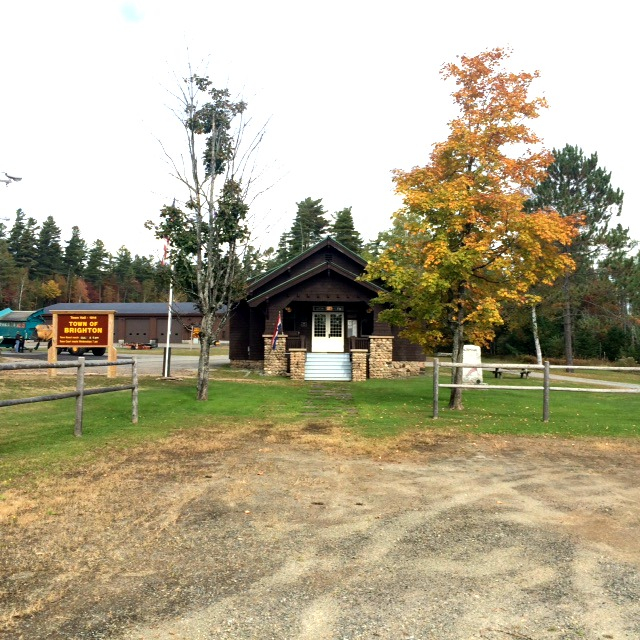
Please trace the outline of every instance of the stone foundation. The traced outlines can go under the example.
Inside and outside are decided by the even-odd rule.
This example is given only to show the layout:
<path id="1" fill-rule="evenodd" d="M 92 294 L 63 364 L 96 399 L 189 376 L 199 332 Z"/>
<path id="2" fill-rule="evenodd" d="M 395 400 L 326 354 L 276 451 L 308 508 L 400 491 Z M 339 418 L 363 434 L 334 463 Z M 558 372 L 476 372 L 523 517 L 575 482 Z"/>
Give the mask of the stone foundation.
<path id="1" fill-rule="evenodd" d="M 351 350 L 352 370 L 352 381 L 357 382 L 366 381 L 367 377 L 367 368 L 368 350 L 353 349 L 355 350 Z"/>
<path id="2" fill-rule="evenodd" d="M 286 346 L 286 335 L 280 333 L 276 346 L 276 350 L 272 349 L 272 336 L 268 334 L 263 334 L 264 346 L 264 371 L 265 375 L 280 376 L 287 376 Z"/>
<path id="3" fill-rule="evenodd" d="M 229 362 L 231 368 L 240 369 L 248 369 L 254 371 L 263 371 L 264 367 L 264 360 L 233 360 Z"/>
<path id="4" fill-rule="evenodd" d="M 292 380 L 304 380 L 305 376 L 306 358 L 307 349 L 290 349 L 290 374 Z"/>
<path id="5" fill-rule="evenodd" d="M 393 351 L 393 336 L 370 336 L 369 367 L 369 378 L 374 379 L 394 378 L 392 357 Z"/>
<path id="6" fill-rule="evenodd" d="M 360 382 L 369 379 L 387 379 L 417 376 L 424 372 L 425 366 L 425 361 L 392 361 L 393 336 L 371 336 L 370 351 L 362 349 L 351 350 L 352 370 L 352 381 Z M 287 364 L 286 341 L 280 338 L 287 337 L 281 335 L 275 352 L 271 347 L 271 335 L 264 335 L 265 360 L 237 360 L 231 361 L 231 368 L 264 371 L 265 375 L 287 376 Z M 303 381 L 305 375 L 306 357 L 307 349 L 290 349 L 289 354 L 289 375 L 294 380 Z"/>
<path id="7" fill-rule="evenodd" d="M 393 361 L 392 364 L 391 376 L 395 378 L 417 376 L 423 372 L 425 368 L 425 362 L 415 361 Z"/>

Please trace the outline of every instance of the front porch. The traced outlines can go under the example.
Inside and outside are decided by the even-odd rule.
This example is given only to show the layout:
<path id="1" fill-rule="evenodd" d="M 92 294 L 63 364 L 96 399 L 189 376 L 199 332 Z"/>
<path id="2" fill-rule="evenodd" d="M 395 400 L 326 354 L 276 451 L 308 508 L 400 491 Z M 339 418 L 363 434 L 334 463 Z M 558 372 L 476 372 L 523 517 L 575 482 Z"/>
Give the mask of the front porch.
<path id="1" fill-rule="evenodd" d="M 379 320 L 381 308 L 373 302 L 382 289 L 376 284 L 361 278 L 367 264 L 364 260 L 329 237 L 292 260 L 249 284 L 247 298 L 236 307 L 231 322 L 230 357 L 233 366 L 261 367 L 267 375 L 289 375 L 296 380 L 326 379 L 361 380 L 411 375 L 424 366 L 424 355 L 417 345 L 411 345 L 386 323 Z M 272 337 L 280 318 L 283 328 L 273 348 Z"/>
<path id="2" fill-rule="evenodd" d="M 275 350 L 272 345 L 272 335 L 264 334 L 264 372 L 268 375 L 288 375 L 294 380 L 340 380 L 363 381 L 369 378 L 380 379 L 419 374 L 423 362 L 403 363 L 393 361 L 393 346 L 394 336 L 375 336 L 349 337 L 349 349 L 342 353 L 320 352 L 309 351 L 305 346 L 306 338 L 302 336 L 279 335 Z"/>

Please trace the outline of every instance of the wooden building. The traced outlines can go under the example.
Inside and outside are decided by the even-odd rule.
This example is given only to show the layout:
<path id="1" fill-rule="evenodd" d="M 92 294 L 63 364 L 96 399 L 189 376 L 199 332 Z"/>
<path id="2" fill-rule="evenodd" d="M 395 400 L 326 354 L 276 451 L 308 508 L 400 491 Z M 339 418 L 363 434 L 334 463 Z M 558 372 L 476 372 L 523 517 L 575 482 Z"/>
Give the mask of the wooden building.
<path id="1" fill-rule="evenodd" d="M 288 262 L 248 284 L 247 297 L 234 310 L 230 323 L 230 358 L 233 366 L 261 368 L 268 374 L 278 375 L 289 374 L 295 379 L 362 380 L 368 378 L 385 378 L 415 374 L 424 366 L 425 356 L 421 348 L 398 336 L 398 330 L 379 320 L 381 308 L 371 302 L 382 289 L 378 284 L 359 279 L 366 267 L 366 261 L 333 239 L 329 237 Z M 273 349 L 272 337 L 280 316 L 283 330 Z"/>
<path id="2" fill-rule="evenodd" d="M 74 310 L 87 312 L 103 310 L 115 310 L 115 330 L 114 341 L 130 344 L 156 344 L 160 346 L 166 343 L 166 338 L 168 322 L 168 303 L 59 303 L 43 308 L 38 312 L 46 325 L 51 323 L 52 311 Z M 170 343 L 177 344 L 190 341 L 192 334 L 192 327 L 200 327 L 202 315 L 194 303 L 173 303 L 172 308 L 172 315 Z M 228 328 L 224 327 L 219 339 L 228 340 Z"/>

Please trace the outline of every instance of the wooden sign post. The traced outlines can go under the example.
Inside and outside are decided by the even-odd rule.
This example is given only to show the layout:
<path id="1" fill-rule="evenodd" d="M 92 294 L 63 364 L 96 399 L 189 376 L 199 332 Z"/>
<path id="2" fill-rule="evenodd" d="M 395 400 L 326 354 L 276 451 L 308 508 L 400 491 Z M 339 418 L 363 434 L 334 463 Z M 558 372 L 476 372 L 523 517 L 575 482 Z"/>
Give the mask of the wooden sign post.
<path id="1" fill-rule="evenodd" d="M 78 311 L 67 310 L 63 311 L 53 311 L 52 336 L 52 343 L 48 351 L 48 363 L 57 363 L 58 348 L 73 349 L 78 349 L 81 356 L 86 350 L 107 348 L 108 361 L 117 361 L 117 351 L 113 344 L 113 339 L 115 324 L 115 311 Z M 116 377 L 116 366 L 108 367 L 107 376 L 111 378 Z M 49 375 L 56 375 L 56 369 L 49 369 Z"/>

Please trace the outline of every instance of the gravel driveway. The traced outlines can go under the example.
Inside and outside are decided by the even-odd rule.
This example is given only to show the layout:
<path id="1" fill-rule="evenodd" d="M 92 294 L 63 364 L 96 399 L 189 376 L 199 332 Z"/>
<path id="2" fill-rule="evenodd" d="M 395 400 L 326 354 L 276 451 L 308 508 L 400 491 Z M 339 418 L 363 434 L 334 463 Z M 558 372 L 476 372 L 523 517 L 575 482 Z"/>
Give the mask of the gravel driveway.
<path id="1" fill-rule="evenodd" d="M 422 433 L 383 446 L 355 442 L 328 425 L 312 424 L 298 432 L 262 425 L 233 433 L 208 430 L 183 433 L 159 444 L 108 456 L 108 460 L 23 491 L 8 491 L 1 502 L 0 609 L 5 638 L 240 639 L 533 639 L 636 639 L 640 637 L 639 445 L 609 441 L 568 441 L 540 438 L 468 437 Z"/>

